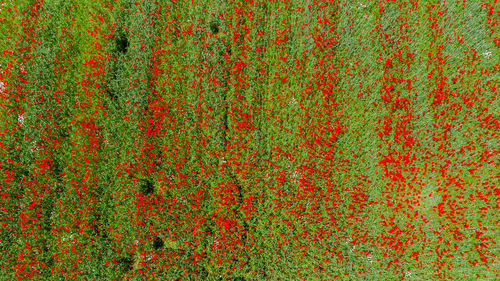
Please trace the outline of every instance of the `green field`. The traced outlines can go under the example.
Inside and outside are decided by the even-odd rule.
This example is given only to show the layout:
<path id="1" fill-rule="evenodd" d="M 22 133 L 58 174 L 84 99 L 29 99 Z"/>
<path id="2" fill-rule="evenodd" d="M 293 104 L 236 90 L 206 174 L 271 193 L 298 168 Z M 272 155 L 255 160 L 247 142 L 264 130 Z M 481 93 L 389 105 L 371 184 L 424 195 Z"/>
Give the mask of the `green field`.
<path id="1" fill-rule="evenodd" d="M 499 131 L 498 73 L 500 48 L 497 1 L 384 1 L 272 0 L 268 1 L 110 0 L 16 0 L 0 2 L 0 280 L 465 280 L 497 280 L 499 276 Z"/>

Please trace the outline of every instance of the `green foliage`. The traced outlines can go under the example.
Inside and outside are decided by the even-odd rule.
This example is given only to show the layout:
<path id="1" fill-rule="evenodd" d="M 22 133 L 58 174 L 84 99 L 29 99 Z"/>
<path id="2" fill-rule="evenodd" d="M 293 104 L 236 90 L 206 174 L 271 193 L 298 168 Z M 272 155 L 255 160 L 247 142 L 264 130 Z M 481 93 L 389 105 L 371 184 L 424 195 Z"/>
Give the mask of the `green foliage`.
<path id="1" fill-rule="evenodd" d="M 473 277 L 493 280 L 497 275 L 495 194 L 497 185 L 495 145 L 498 141 L 496 78 L 498 47 L 486 23 L 491 16 L 485 6 L 473 2 L 365 3 L 358 1 L 206 1 L 15 1 L 15 7 L 0 10 L 1 80 L 5 81 L 0 97 L 1 122 L 0 279 L 83 280 L 295 280 L 411 280 L 449 278 L 468 280 Z"/>

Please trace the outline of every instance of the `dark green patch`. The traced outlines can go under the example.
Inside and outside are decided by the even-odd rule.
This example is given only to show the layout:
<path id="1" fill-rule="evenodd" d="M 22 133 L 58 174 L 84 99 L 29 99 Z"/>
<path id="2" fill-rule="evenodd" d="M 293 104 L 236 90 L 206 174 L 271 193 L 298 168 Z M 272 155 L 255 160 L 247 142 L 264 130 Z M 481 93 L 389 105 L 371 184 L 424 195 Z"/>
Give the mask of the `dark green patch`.
<path id="1" fill-rule="evenodd" d="M 155 250 L 158 250 L 164 247 L 164 241 L 159 237 L 155 237 L 153 242 L 153 246 Z"/>
<path id="2" fill-rule="evenodd" d="M 128 38 L 124 35 L 119 35 L 116 39 L 116 48 L 117 52 L 126 53 L 128 50 L 130 42 L 129 42 Z"/>
<path id="3" fill-rule="evenodd" d="M 142 194 L 147 195 L 153 193 L 154 189 L 153 182 L 149 179 L 143 179 L 139 181 L 139 187 Z"/>
<path id="4" fill-rule="evenodd" d="M 219 32 L 219 26 L 218 22 L 214 21 L 210 23 L 210 29 L 213 35 L 214 34 L 218 34 Z"/>

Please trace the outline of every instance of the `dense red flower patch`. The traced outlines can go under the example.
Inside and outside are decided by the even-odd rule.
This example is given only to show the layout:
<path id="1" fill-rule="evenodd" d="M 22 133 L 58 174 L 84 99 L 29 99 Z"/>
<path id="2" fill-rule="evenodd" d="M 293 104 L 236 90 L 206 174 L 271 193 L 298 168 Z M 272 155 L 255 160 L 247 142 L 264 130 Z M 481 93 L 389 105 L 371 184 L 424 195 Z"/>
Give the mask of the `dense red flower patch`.
<path id="1" fill-rule="evenodd" d="M 2 2 L 0 14 L 1 179 L 0 188 L 0 280 L 89 280 L 351 280 L 498 280 L 499 141 L 498 86 L 499 49 L 497 1 L 246 1 L 39 1 L 23 0 Z"/>

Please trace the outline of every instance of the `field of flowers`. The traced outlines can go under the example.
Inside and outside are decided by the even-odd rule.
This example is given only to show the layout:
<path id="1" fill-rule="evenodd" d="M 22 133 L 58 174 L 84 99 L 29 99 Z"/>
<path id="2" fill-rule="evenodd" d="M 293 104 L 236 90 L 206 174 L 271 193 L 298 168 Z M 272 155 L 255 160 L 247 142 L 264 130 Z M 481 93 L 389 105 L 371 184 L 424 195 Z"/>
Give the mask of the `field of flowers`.
<path id="1" fill-rule="evenodd" d="M 498 92 L 500 52 L 498 0 L 343 0 L 205 0 L 3 0 L 0 9 L 0 280 L 493 280 L 499 280 L 500 148 L 500 107 Z"/>

